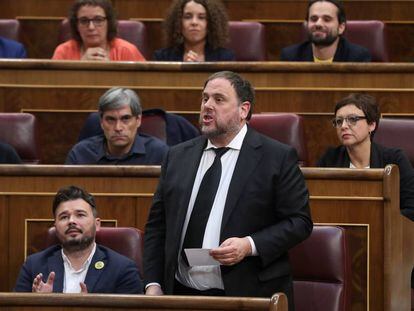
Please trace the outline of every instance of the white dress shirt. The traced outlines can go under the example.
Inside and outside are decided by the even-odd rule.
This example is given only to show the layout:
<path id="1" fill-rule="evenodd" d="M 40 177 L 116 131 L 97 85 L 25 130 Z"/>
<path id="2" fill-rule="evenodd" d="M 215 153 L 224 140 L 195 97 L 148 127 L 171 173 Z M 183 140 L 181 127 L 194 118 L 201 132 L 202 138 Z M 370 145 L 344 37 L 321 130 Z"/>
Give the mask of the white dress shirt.
<path id="1" fill-rule="evenodd" d="M 357 168 L 351 161 L 350 163 L 350 168 L 352 169 L 356 169 Z M 368 166 L 364 167 L 365 169 L 369 169 L 370 168 L 369 164 Z"/>
<path id="2" fill-rule="evenodd" d="M 200 290 L 206 290 L 212 288 L 224 289 L 224 287 L 219 266 L 204 266 L 188 267 L 183 261 L 181 254 L 181 250 L 187 228 L 201 182 L 205 173 L 213 163 L 216 155 L 213 149 L 216 148 L 209 140 L 202 156 L 194 182 L 181 237 L 180 250 L 178 258 L 178 269 L 176 275 L 177 280 L 186 286 Z M 222 172 L 220 181 L 211 211 L 206 226 L 202 247 L 209 249 L 218 247 L 220 240 L 221 223 L 229 187 L 238 158 L 243 141 L 247 132 L 247 127 L 245 124 L 240 131 L 226 147 L 231 148 L 221 158 L 222 168 Z M 258 255 L 253 241 L 249 236 L 248 237 L 252 247 L 252 255 Z"/>
<path id="3" fill-rule="evenodd" d="M 80 282 L 85 282 L 86 275 L 93 257 L 95 253 L 96 249 L 96 244 L 95 242 L 90 255 L 79 270 L 75 270 L 72 265 L 68 257 L 64 253 L 62 248 L 62 255 L 64 266 L 64 276 L 63 289 L 63 293 L 81 293 Z"/>

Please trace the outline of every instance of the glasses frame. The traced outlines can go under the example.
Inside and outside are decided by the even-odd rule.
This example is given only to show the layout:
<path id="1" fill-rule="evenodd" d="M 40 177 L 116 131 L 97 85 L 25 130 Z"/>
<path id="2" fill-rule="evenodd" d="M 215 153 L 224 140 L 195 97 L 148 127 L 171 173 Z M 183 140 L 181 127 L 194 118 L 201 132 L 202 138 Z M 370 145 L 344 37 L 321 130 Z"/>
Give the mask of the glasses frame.
<path id="1" fill-rule="evenodd" d="M 94 16 L 94 17 L 90 19 L 86 17 L 77 18 L 77 22 L 79 26 L 84 27 L 89 27 L 90 23 L 92 22 L 95 27 L 99 27 L 103 26 L 104 22 L 107 21 L 107 17 L 101 16 Z"/>
<path id="2" fill-rule="evenodd" d="M 367 117 L 366 116 L 350 115 L 343 118 L 341 117 L 336 117 L 331 120 L 332 124 L 334 128 L 338 128 L 342 127 L 344 120 L 348 125 L 349 126 L 355 126 L 358 121 L 360 120 L 367 119 Z M 340 124 L 339 122 L 340 120 Z"/>

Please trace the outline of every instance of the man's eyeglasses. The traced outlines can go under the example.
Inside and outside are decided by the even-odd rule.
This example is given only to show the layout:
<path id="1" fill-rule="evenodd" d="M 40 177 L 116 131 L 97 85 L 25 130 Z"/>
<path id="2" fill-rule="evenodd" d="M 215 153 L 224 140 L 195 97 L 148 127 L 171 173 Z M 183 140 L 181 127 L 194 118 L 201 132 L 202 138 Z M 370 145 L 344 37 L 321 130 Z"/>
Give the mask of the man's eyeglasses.
<path id="1" fill-rule="evenodd" d="M 346 118 L 339 117 L 332 119 L 332 123 L 335 128 L 340 128 L 345 120 L 349 126 L 355 126 L 358 121 L 364 119 L 368 119 L 364 116 L 348 115 L 350 116 L 344 117 Z"/>
<path id="2" fill-rule="evenodd" d="M 86 17 L 82 17 L 77 19 L 77 20 L 79 24 L 80 25 L 84 27 L 88 27 L 90 24 L 91 21 L 94 25 L 94 26 L 99 27 L 103 25 L 107 18 L 102 16 L 95 16 L 94 18 L 90 19 Z"/>

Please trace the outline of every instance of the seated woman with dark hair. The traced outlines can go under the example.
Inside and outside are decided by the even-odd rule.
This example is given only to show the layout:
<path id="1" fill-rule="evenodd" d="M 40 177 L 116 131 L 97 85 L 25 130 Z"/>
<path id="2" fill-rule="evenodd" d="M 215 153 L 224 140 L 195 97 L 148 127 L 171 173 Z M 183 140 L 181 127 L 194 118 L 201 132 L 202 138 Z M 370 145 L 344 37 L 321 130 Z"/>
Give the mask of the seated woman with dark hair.
<path id="1" fill-rule="evenodd" d="M 0 164 L 21 164 L 22 162 L 21 158 L 19 156 L 14 148 L 8 144 L 1 142 L 0 143 Z"/>
<path id="2" fill-rule="evenodd" d="M 223 47 L 228 39 L 228 18 L 223 4 L 218 0 L 178 0 L 174 1 L 164 22 L 164 28 L 167 46 L 166 48 L 155 51 L 154 56 L 154 60 L 161 61 L 187 61 L 191 62 L 214 61 L 234 61 L 235 57 L 233 52 Z"/>
<path id="3" fill-rule="evenodd" d="M 59 60 L 88 60 L 107 61 L 111 60 L 116 61 L 145 61 L 145 59 L 135 45 L 117 37 L 117 22 L 115 17 L 115 13 L 110 0 L 76 0 L 71 9 L 69 18 L 71 30 L 72 39 L 58 46 L 55 51 L 52 59 Z"/>
<path id="4" fill-rule="evenodd" d="M 329 167 L 370 168 L 383 168 L 389 164 L 395 164 L 399 166 L 400 178 L 400 208 L 402 214 L 412 220 L 414 220 L 414 171 L 412 166 L 408 159 L 402 150 L 393 148 L 388 148 L 375 143 L 372 139 L 379 124 L 380 116 L 379 108 L 374 97 L 364 94 L 352 94 L 340 100 L 335 107 L 335 117 L 333 120 L 333 125 L 336 129 L 338 138 L 341 143 L 339 147 L 327 149 L 327 151 L 318 162 L 316 166 Z"/>

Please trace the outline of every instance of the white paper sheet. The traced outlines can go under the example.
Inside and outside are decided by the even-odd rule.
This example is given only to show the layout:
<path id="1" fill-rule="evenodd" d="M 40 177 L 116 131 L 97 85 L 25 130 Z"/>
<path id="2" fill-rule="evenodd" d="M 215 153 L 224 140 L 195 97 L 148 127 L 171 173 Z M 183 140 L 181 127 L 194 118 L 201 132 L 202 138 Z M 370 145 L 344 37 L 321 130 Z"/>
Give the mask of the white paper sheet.
<path id="1" fill-rule="evenodd" d="M 192 248 L 190 249 L 186 249 L 184 250 L 188 260 L 189 264 L 189 266 L 216 266 L 221 264 L 213 258 L 209 254 L 210 249 Z"/>

